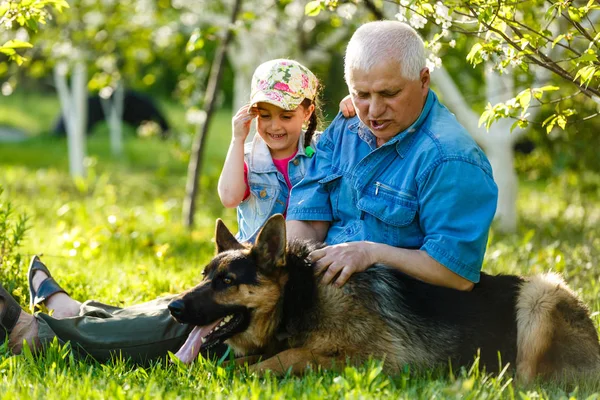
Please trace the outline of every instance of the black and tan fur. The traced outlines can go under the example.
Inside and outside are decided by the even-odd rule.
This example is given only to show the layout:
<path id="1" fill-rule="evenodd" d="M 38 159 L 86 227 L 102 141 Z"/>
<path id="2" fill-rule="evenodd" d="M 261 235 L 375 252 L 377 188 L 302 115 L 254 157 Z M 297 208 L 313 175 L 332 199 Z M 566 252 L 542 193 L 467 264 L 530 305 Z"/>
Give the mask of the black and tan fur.
<path id="1" fill-rule="evenodd" d="M 427 367 L 451 362 L 453 366 L 470 364 L 479 351 L 481 364 L 489 371 L 497 371 L 500 365 L 498 353 L 503 364 L 515 365 L 518 378 L 526 383 L 538 376 L 548 379 L 598 372 L 600 364 L 600 347 L 597 333 L 586 307 L 556 274 L 537 275 L 531 278 L 483 275 L 471 292 L 463 292 L 426 284 L 385 266 L 377 265 L 355 275 L 341 288 L 320 284 L 307 255 L 319 245 L 303 242 L 286 243 L 284 218 L 279 215 L 271 218 L 260 233 L 254 246 L 239 244 L 219 219 L 216 230 L 217 255 L 206 268 L 204 280 L 195 288 L 185 293 L 178 299 L 176 317 L 179 321 L 204 326 L 226 315 L 235 314 L 234 321 L 222 338 L 240 356 L 260 355 L 262 361 L 252 366 L 252 370 L 301 373 L 308 365 L 321 365 L 328 368 L 343 365 L 348 361 L 360 364 L 370 357 L 382 359 L 388 372 L 397 371 L 407 364 Z"/>

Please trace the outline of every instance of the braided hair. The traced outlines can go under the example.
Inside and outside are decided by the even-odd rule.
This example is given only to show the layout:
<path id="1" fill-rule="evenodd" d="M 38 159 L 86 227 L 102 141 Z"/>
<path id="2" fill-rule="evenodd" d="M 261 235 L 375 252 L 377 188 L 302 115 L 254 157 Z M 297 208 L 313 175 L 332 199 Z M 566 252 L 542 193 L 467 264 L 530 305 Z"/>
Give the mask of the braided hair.
<path id="1" fill-rule="evenodd" d="M 305 148 L 309 147 L 311 144 L 312 138 L 314 134 L 317 130 L 319 125 L 320 120 L 319 115 L 321 111 L 317 103 L 316 99 L 313 101 L 309 99 L 305 99 L 302 103 L 302 106 L 306 109 L 310 107 L 314 103 L 315 107 L 312 113 L 308 122 L 308 126 L 305 132 L 304 140 L 303 144 Z"/>

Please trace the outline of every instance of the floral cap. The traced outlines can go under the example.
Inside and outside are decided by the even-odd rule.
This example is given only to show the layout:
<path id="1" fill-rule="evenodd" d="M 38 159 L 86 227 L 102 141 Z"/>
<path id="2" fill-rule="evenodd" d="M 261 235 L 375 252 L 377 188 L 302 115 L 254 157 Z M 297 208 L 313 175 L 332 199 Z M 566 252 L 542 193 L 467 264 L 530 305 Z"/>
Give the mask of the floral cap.
<path id="1" fill-rule="evenodd" d="M 275 59 L 264 63 L 257 67 L 254 73 L 252 80 L 250 102 L 251 108 L 260 102 L 272 104 L 285 110 L 295 110 L 305 99 L 314 100 L 317 93 L 318 81 L 315 75 L 307 68 L 296 61 L 287 59 Z"/>

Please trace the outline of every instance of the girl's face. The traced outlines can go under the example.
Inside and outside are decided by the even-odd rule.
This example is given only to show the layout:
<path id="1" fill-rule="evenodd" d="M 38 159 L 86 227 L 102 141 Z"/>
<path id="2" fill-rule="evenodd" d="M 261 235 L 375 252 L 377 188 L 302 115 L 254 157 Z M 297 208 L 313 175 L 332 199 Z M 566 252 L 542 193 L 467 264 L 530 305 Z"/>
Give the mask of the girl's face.
<path id="1" fill-rule="evenodd" d="M 259 102 L 256 107 L 257 117 L 257 132 L 269 147 L 272 157 L 276 159 L 281 159 L 290 157 L 297 151 L 297 147 L 302 128 L 304 122 L 308 121 L 314 109 L 314 104 L 307 108 L 301 105 L 294 110 L 289 111 L 268 103 Z"/>

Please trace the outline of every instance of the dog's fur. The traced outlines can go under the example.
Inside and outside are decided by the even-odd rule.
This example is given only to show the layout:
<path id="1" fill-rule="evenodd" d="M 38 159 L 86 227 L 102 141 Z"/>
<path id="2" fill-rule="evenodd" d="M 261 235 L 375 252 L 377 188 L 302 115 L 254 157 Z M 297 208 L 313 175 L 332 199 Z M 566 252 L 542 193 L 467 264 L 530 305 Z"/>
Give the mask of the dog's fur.
<path id="1" fill-rule="evenodd" d="M 205 269 L 204 279 L 198 286 L 179 297 L 171 313 L 180 321 L 203 327 L 228 315 L 236 315 L 219 337 L 206 341 L 207 348 L 223 340 L 240 356 L 261 354 L 263 361 L 252 366 L 252 370 L 301 373 L 308 365 L 318 364 L 327 368 L 343 365 L 348 361 L 360 364 L 370 357 L 384 360 L 384 367 L 390 372 L 397 371 L 407 364 L 429 367 L 437 364 L 468 365 L 479 352 L 481 365 L 485 365 L 487 371 L 497 371 L 501 363 L 516 366 L 517 378 L 526 382 L 538 377 L 552 379 L 597 372 L 600 365 L 600 347 L 597 333 L 586 307 L 557 274 L 546 274 L 528 278 L 513 276 L 492 276 L 484 274 L 470 293 L 426 284 L 383 265 L 375 265 L 363 272 L 354 274 L 342 288 L 321 284 L 307 255 L 319 245 L 298 241 L 286 244 L 285 221 L 279 214 L 267 221 L 254 246 L 239 244 L 219 219 L 216 230 L 217 255 Z"/>

